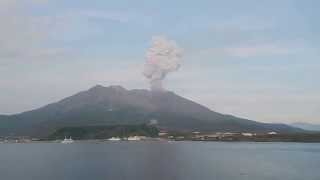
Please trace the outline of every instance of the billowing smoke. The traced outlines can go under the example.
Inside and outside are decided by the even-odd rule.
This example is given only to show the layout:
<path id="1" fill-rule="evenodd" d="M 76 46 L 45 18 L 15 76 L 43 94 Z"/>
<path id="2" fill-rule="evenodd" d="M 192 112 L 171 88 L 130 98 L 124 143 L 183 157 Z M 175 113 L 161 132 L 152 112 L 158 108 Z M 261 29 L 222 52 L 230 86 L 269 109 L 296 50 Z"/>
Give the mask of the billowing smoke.
<path id="1" fill-rule="evenodd" d="M 156 36 L 152 38 L 152 45 L 146 53 L 146 62 L 143 73 L 145 77 L 150 81 L 151 90 L 156 91 L 163 91 L 162 82 L 168 73 L 173 72 L 178 70 L 181 64 L 182 49 L 178 47 L 175 41 L 167 39 L 166 37 L 160 36 Z"/>

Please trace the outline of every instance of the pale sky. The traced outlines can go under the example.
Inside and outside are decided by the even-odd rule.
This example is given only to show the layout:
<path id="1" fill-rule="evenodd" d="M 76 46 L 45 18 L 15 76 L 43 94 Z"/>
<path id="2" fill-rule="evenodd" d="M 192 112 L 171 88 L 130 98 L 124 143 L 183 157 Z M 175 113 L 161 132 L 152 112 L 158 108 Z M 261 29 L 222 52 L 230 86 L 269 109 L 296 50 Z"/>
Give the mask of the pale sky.
<path id="1" fill-rule="evenodd" d="M 148 88 L 148 82 L 142 75 L 145 53 L 151 42 L 152 37 L 162 35 L 174 40 L 184 50 L 183 63 L 178 72 L 171 73 L 165 81 L 165 88 L 206 106 L 215 111 L 264 122 L 276 122 L 287 123 L 299 121 L 320 123 L 320 62 L 320 1 L 316 0 L 241 0 L 227 0 L 223 1 L 213 0 L 192 1 L 180 0 L 173 1 L 167 0 L 130 0 L 126 1 L 86 0 L 0 0 L 0 114 L 13 114 L 40 107 L 89 88 L 97 84 L 105 86 L 120 85 L 130 89 L 136 88 L 140 89 Z"/>

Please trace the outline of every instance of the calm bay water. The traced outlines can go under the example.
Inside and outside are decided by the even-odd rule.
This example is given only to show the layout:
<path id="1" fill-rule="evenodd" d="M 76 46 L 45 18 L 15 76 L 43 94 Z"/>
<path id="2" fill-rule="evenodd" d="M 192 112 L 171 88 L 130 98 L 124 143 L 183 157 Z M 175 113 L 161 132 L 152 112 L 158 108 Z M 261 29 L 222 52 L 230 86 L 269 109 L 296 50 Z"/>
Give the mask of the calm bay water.
<path id="1" fill-rule="evenodd" d="M 108 142 L 99 143 L 79 142 L 72 144 L 46 143 L 16 144 L 0 144 L 0 179 L 3 180 L 234 180 L 320 180 L 320 144 L 288 143 L 233 143 L 211 142 Z"/>

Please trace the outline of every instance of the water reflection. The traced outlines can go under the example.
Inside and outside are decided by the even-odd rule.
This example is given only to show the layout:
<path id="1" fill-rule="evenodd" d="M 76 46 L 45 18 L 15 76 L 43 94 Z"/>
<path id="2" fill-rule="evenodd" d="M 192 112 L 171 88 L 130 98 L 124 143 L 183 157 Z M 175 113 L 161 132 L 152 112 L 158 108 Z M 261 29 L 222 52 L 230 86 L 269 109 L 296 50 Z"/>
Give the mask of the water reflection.
<path id="1" fill-rule="evenodd" d="M 191 142 L 108 142 L 104 143 L 76 143 L 68 145 L 50 143 L 28 144 L 0 144 L 0 171 L 1 179 L 8 180 L 92 180 L 103 180 L 108 179 L 115 180 L 119 179 L 124 180 L 192 180 L 196 179 L 207 180 L 217 179 L 222 180 L 230 180 L 235 179 L 240 180 L 261 179 L 270 180 L 268 179 L 297 180 L 305 179 L 312 180 L 319 180 L 320 173 L 317 169 L 320 165 L 320 144 L 278 143 L 213 143 Z"/>

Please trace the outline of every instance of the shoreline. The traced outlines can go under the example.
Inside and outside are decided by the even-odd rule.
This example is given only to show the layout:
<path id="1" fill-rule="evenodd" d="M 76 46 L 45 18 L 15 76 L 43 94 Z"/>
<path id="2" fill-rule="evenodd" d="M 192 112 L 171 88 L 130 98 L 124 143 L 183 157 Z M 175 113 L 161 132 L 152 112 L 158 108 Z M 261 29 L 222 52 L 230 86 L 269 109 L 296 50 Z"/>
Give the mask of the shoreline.
<path id="1" fill-rule="evenodd" d="M 162 139 L 158 139 L 138 140 L 131 140 L 133 141 L 128 140 L 124 140 L 114 141 L 110 140 L 94 139 L 89 139 L 87 140 L 84 139 L 80 140 L 74 140 L 73 144 L 74 143 L 97 143 L 95 144 L 102 143 L 121 143 L 128 142 L 132 143 L 145 142 L 164 142 L 168 143 L 181 142 L 200 142 L 207 143 L 214 142 L 233 143 L 311 143 L 309 144 L 316 143 L 314 144 L 320 143 L 320 141 L 272 141 L 258 141 L 240 140 L 236 141 L 226 140 L 178 140 Z M 21 142 L 15 142 L 11 141 L 7 142 L 0 142 L 0 146 L 2 144 L 24 144 L 43 143 L 51 143 L 62 144 L 61 142 L 64 140 L 37 140 L 39 141 Z"/>

